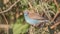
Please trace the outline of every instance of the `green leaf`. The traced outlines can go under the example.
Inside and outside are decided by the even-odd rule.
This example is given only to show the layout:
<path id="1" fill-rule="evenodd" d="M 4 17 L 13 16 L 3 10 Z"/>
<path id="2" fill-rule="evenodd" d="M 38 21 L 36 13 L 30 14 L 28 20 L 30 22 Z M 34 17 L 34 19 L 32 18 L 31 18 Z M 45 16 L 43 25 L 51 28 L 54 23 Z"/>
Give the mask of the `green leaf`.
<path id="1" fill-rule="evenodd" d="M 13 34 L 15 34 L 26 33 L 29 27 L 29 25 L 27 24 L 22 25 L 20 24 L 15 24 L 13 28 Z"/>

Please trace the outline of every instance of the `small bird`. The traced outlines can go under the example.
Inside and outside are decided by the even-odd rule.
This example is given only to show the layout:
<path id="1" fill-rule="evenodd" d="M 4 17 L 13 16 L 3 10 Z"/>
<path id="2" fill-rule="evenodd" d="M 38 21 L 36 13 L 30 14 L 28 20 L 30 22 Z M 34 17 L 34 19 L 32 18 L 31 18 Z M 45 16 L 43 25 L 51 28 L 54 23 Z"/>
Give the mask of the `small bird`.
<path id="1" fill-rule="evenodd" d="M 24 17 L 27 23 L 28 23 L 34 26 L 38 26 L 38 24 L 45 23 L 45 22 L 49 22 L 49 20 L 44 19 L 46 18 L 40 17 L 38 13 L 32 10 L 25 10 L 24 13 Z"/>

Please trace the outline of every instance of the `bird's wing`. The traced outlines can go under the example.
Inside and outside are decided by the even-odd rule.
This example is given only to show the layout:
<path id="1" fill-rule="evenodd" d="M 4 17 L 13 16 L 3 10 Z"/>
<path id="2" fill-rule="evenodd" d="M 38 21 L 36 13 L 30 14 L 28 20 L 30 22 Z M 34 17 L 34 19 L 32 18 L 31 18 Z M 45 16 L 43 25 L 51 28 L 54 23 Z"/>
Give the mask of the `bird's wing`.
<path id="1" fill-rule="evenodd" d="M 32 19 L 38 19 L 41 20 L 39 19 L 44 20 L 44 18 L 39 16 L 40 15 L 36 14 L 32 13 L 34 14 L 29 14 L 29 17 Z"/>
<path id="2" fill-rule="evenodd" d="M 32 19 L 38 19 L 41 20 L 39 19 L 43 20 L 46 18 L 42 17 L 41 17 L 39 13 L 34 11 L 35 10 L 29 10 L 28 13 L 29 13 L 28 16 Z"/>

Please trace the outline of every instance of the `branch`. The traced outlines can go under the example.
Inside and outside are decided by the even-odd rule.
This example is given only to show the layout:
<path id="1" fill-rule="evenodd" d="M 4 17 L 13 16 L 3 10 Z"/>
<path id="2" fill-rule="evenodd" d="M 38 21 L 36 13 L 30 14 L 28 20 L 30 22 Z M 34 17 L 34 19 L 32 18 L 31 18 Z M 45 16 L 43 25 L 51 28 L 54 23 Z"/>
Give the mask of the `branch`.
<path id="1" fill-rule="evenodd" d="M 57 4 L 56 0 L 53 0 L 58 10 L 56 14 L 51 22 L 53 22 L 56 18 L 60 12 L 60 9 L 58 3 Z"/>
<path id="2" fill-rule="evenodd" d="M 29 5 L 31 9 L 33 8 L 30 2 L 28 2 Z"/>
<path id="3" fill-rule="evenodd" d="M 7 12 L 12 9 L 12 7 L 16 5 L 20 0 L 18 0 L 13 4 L 8 8 L 8 9 L 1 12 L 0 13 L 4 13 Z"/>
<path id="4" fill-rule="evenodd" d="M 3 16 L 5 20 L 7 25 L 8 25 L 8 21 L 5 16 L 3 12 L 2 15 Z M 1 7 L 0 10 L 2 13 Z"/>
<path id="5" fill-rule="evenodd" d="M 58 24 L 59 26 L 60 22 L 55 23 L 53 26 L 49 27 L 52 29 L 54 29 Z"/>
<path id="6" fill-rule="evenodd" d="M 5 20 L 7 25 L 8 25 L 8 21 L 4 14 L 2 13 L 3 16 Z"/>
<path id="7" fill-rule="evenodd" d="M 10 28 L 10 25 L 0 24 L 0 28 L 6 28 L 4 29 Z"/>

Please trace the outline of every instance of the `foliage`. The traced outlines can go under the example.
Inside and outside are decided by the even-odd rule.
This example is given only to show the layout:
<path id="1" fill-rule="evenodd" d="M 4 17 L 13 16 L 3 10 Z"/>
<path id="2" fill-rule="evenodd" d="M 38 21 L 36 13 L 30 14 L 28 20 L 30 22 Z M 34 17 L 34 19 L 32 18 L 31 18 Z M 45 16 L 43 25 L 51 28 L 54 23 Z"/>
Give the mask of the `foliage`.
<path id="1" fill-rule="evenodd" d="M 23 16 L 20 16 L 16 21 L 16 23 L 12 25 L 13 27 L 13 34 L 23 34 L 27 32 L 28 32 L 29 26 L 30 25 L 25 22 L 24 23 L 24 19 Z"/>

